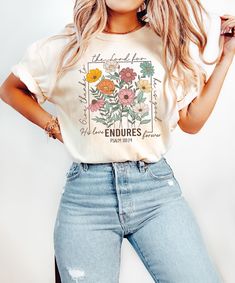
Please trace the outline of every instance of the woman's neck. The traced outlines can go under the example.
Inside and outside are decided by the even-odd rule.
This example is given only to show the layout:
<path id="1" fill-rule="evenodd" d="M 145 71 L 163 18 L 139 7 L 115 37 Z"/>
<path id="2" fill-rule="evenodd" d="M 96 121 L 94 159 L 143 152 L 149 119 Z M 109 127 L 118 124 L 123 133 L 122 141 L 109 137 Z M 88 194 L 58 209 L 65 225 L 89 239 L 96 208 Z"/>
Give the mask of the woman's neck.
<path id="1" fill-rule="evenodd" d="M 130 12 L 124 13 L 120 13 L 113 11 L 108 10 L 108 21 L 105 31 L 109 32 L 120 33 L 125 33 L 134 29 L 142 26 L 137 17 L 137 11 L 135 10 Z"/>

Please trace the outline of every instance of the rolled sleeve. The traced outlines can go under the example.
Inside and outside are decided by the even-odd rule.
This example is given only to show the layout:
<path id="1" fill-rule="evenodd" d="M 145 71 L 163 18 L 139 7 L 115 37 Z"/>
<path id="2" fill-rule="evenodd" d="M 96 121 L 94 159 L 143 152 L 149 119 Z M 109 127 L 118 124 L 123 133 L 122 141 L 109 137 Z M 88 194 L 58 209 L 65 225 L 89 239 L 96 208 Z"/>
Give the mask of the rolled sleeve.
<path id="1" fill-rule="evenodd" d="M 43 38 L 32 43 L 26 50 L 19 62 L 11 67 L 11 72 L 20 79 L 34 96 L 39 104 L 43 104 L 48 98 L 47 93 L 48 95 L 48 87 L 49 83 L 48 78 L 48 71 L 44 62 L 43 61 L 40 51 L 40 47 L 43 40 Z"/>
<path id="2" fill-rule="evenodd" d="M 178 111 L 187 106 L 193 101 L 193 99 L 197 97 L 198 96 L 198 92 L 195 90 L 191 90 L 185 97 L 177 101 L 177 109 Z"/>
<path id="3" fill-rule="evenodd" d="M 207 61 L 212 62 L 214 62 L 217 57 L 218 57 L 220 49 L 220 38 L 221 24 L 221 20 L 219 14 L 209 12 L 209 17 L 205 16 L 205 22 L 204 20 L 205 25 L 205 29 L 207 34 L 207 43 L 203 54 L 203 58 Z M 178 97 L 177 102 L 177 107 L 178 111 L 187 106 L 198 96 L 200 95 L 200 90 L 198 90 L 194 87 L 192 87 L 192 89 L 187 94 L 187 95 L 182 98 Z M 199 50 L 195 51 L 195 47 L 193 44 L 191 49 L 193 57 L 195 58 L 195 62 L 197 62 L 202 68 L 205 72 L 206 77 L 205 80 L 207 81 L 209 78 L 214 68 L 214 64 L 210 65 L 205 64 L 200 58 L 198 54 L 199 53 L 193 53 Z M 181 91 L 177 92 L 180 96 Z"/>

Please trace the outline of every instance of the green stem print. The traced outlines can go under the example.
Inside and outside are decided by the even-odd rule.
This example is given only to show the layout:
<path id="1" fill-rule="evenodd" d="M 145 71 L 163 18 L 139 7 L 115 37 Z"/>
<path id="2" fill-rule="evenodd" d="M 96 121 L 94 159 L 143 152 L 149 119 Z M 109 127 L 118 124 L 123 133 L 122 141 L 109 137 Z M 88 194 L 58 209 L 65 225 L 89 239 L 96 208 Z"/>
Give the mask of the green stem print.
<path id="1" fill-rule="evenodd" d="M 120 128 L 122 128 L 122 116 L 123 110 L 123 106 L 121 106 L 120 113 L 119 127 Z"/>

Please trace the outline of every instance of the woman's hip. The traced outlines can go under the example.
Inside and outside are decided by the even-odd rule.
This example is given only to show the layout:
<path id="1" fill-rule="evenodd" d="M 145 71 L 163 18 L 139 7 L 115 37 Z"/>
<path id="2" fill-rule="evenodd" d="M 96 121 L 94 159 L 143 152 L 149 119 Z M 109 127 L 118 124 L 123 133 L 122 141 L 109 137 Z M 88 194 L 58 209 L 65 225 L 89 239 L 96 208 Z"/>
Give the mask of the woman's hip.
<path id="1" fill-rule="evenodd" d="M 137 215 L 143 211 L 151 211 L 163 204 L 181 197 L 182 192 L 179 184 L 175 177 L 172 169 L 164 157 L 155 163 L 148 163 L 141 161 L 109 162 L 111 163 L 79 163 L 73 162 L 66 174 L 66 178 L 63 192 L 61 196 L 60 209 L 70 211 L 70 213 L 79 214 L 96 215 L 98 214 L 106 216 L 115 212 L 123 211 L 133 215 Z"/>

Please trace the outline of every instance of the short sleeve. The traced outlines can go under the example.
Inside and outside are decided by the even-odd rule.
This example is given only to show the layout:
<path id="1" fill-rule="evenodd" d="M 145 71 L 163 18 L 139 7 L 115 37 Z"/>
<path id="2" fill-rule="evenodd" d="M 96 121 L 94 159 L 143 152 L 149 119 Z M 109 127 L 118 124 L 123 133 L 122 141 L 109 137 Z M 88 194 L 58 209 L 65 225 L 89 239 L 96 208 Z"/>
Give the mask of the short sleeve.
<path id="1" fill-rule="evenodd" d="M 221 24 L 221 20 L 219 15 L 215 13 L 210 13 L 209 11 L 209 17 L 205 16 L 205 29 L 207 34 L 207 38 L 208 40 L 203 54 L 203 58 L 207 61 L 212 62 L 216 59 L 219 54 L 220 48 L 220 40 Z M 187 106 L 191 103 L 193 99 L 197 97 L 199 95 L 199 91 L 197 91 L 193 86 L 190 91 L 185 97 L 181 98 L 180 96 L 180 92 L 179 91 L 179 96 L 177 100 L 177 105 L 178 111 Z M 198 54 L 198 50 L 196 48 L 194 44 L 191 44 L 191 50 L 192 54 L 195 59 L 195 60 L 204 70 L 206 74 L 206 81 L 207 81 L 212 71 L 213 71 L 214 65 L 208 65 L 203 62 L 200 58 Z"/>
<path id="2" fill-rule="evenodd" d="M 32 43 L 27 48 L 22 57 L 16 64 L 11 67 L 11 72 L 21 80 L 34 95 L 36 99 L 39 104 L 43 104 L 48 98 L 47 96 L 49 87 L 49 80 L 48 71 L 44 62 L 42 58 L 41 50 L 40 50 L 42 41 L 43 42 L 44 38 L 36 41 Z"/>
<path id="3" fill-rule="evenodd" d="M 185 97 L 180 100 L 180 98 L 177 102 L 177 107 L 178 111 L 190 104 L 193 100 L 195 98 L 198 96 L 198 93 L 195 88 L 192 88 L 192 89 Z"/>

